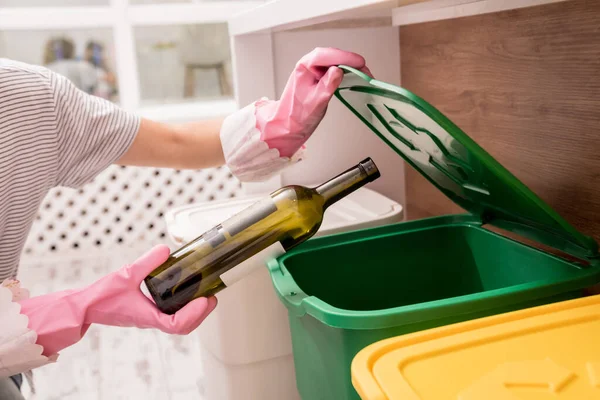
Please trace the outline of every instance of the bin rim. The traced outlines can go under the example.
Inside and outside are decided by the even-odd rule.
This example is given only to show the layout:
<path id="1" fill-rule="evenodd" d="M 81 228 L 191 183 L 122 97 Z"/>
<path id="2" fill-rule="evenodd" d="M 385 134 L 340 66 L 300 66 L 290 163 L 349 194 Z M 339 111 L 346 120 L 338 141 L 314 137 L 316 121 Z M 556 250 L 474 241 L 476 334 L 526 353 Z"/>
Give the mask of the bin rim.
<path id="1" fill-rule="evenodd" d="M 314 239 L 311 244 L 293 250 L 275 259 L 268 260 L 267 264 L 276 293 L 291 315 L 298 317 L 308 314 L 330 327 L 334 328 L 360 330 L 381 329 L 485 311 L 492 309 L 500 309 L 536 299 L 551 297 L 582 289 L 600 282 L 600 263 L 592 262 L 589 267 L 584 268 L 572 262 L 481 227 L 476 217 L 470 214 L 459 215 L 436 217 L 373 228 L 331 235 L 327 237 Z M 301 289 L 285 265 L 285 260 L 315 248 L 323 249 L 341 243 L 347 244 L 359 239 L 365 231 L 379 230 L 384 232 L 400 224 L 420 226 L 412 231 L 443 227 L 465 227 L 485 230 L 486 233 L 508 240 L 578 269 L 582 272 L 569 279 L 543 279 L 503 288 L 449 298 L 378 310 L 357 311 L 344 309 L 333 306 L 315 296 L 309 295 Z M 493 307 L 489 307 L 489 301 L 494 298 Z M 393 231 L 383 236 L 394 235 Z"/>

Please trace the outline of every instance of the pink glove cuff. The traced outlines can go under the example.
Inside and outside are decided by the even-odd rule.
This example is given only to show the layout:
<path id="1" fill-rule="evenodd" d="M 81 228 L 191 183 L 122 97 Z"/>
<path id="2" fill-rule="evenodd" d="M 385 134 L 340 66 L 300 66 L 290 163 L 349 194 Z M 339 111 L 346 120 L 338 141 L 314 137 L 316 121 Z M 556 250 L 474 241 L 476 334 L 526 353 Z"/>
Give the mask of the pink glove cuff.
<path id="1" fill-rule="evenodd" d="M 0 320 L 2 324 L 0 331 L 0 376 L 9 376 L 25 372 L 57 360 L 58 355 L 47 357 L 43 355 L 43 346 L 36 344 L 37 332 L 29 328 L 29 318 L 21 312 L 21 307 L 18 301 L 28 297 L 28 292 L 21 288 L 18 281 L 5 281 L 0 287 Z"/>
<path id="2" fill-rule="evenodd" d="M 30 320 L 29 327 L 37 332 L 37 343 L 45 348 L 43 354 L 47 356 L 54 354 L 78 342 L 85 334 L 90 326 L 85 320 L 85 313 L 87 309 L 89 300 L 79 295 L 83 290 L 67 290 L 69 291 L 56 292 L 41 296 L 38 296 L 20 301 L 22 313 L 28 316 Z"/>
<path id="3" fill-rule="evenodd" d="M 256 109 L 259 104 L 269 103 L 268 99 L 262 99 L 249 105 L 226 118 L 222 125 L 220 136 L 226 162 L 231 171 L 239 180 L 247 182 L 265 180 L 278 173 L 285 168 L 301 160 L 303 155 L 303 147 L 291 157 L 282 157 L 277 148 L 271 148 L 261 137 L 261 131 L 257 128 Z"/>
<path id="4" fill-rule="evenodd" d="M 293 156 L 298 152 L 304 150 L 304 144 L 311 135 L 325 114 L 326 107 L 310 110 L 300 105 L 296 104 L 294 109 L 290 109 L 290 105 L 282 100 L 277 101 L 262 100 L 256 103 L 256 109 L 255 113 L 256 123 L 256 127 L 260 132 L 260 138 L 269 148 L 278 150 L 280 156 L 284 157 Z"/>

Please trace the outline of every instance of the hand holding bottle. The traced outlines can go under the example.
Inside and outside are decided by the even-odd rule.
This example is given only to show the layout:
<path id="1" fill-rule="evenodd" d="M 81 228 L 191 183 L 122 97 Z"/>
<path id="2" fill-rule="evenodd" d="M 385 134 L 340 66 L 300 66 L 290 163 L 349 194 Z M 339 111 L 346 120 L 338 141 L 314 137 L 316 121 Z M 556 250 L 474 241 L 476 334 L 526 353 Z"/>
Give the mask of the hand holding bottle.
<path id="1" fill-rule="evenodd" d="M 206 317 L 216 306 L 216 298 L 199 298 L 188 304 L 175 314 L 167 315 L 160 312 L 152 301 L 141 292 L 140 284 L 149 273 L 164 262 L 169 257 L 169 247 L 162 245 L 157 246 L 134 262 L 82 289 L 63 291 L 35 297 L 19 301 L 21 305 L 21 313 L 29 318 L 28 328 L 37 333 L 37 344 L 43 346 L 43 355 L 50 356 L 79 341 L 84 335 L 91 324 L 98 324 L 123 327 L 154 328 L 170 334 L 188 334 L 200 325 Z"/>

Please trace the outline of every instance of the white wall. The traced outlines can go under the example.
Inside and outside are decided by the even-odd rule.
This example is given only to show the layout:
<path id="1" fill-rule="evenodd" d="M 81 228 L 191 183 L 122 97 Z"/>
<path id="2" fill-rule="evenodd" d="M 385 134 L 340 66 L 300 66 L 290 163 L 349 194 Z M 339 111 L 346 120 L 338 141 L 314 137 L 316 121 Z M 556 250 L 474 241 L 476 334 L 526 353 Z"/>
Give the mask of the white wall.
<path id="1" fill-rule="evenodd" d="M 283 174 L 283 184 L 309 184 L 321 182 L 368 157 L 372 157 L 382 173 L 382 177 L 371 185 L 373 189 L 391 198 L 404 204 L 404 161 L 373 133 L 335 98 L 330 103 L 326 117 L 308 142 L 305 160 Z M 367 64 L 376 78 L 394 84 L 400 84 L 400 58 L 399 33 L 397 28 L 385 27 L 381 28 L 286 32 L 274 34 L 274 57 L 277 95 L 281 93 L 296 62 L 304 55 L 316 47 L 336 47 L 361 54 L 366 58 Z"/>

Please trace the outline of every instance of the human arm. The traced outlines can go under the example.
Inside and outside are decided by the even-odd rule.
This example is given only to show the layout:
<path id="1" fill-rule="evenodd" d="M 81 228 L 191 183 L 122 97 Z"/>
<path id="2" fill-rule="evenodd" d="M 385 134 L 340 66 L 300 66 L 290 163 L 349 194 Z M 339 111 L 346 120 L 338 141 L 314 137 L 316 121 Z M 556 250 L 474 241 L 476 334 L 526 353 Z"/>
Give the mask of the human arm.
<path id="1" fill-rule="evenodd" d="M 178 124 L 161 123 L 142 118 L 139 130 L 130 148 L 116 163 L 122 165 L 164 167 L 180 169 L 200 169 L 220 166 L 225 164 L 220 138 L 220 134 L 223 118 L 197 122 Z"/>
<path id="2" fill-rule="evenodd" d="M 184 124 L 170 124 L 143 119 L 105 100 L 87 94 L 77 89 L 65 78 L 53 73 L 50 77 L 56 112 L 59 161 L 57 185 L 78 187 L 87 182 L 111 164 L 194 169 L 227 165 L 235 176 L 242 181 L 264 180 L 289 165 L 301 159 L 303 146 L 323 118 L 329 102 L 343 77 L 343 72 L 336 65 L 345 64 L 369 73 L 364 58 L 357 54 L 331 48 L 318 48 L 305 56 L 296 64 L 279 100 L 259 99 L 225 118 Z"/>
<path id="3" fill-rule="evenodd" d="M 329 102 L 343 77 L 343 72 L 336 65 L 344 64 L 369 72 L 362 57 L 356 54 L 330 48 L 318 48 L 305 56 L 297 63 L 279 100 L 260 99 L 226 118 L 178 125 L 174 125 L 142 120 L 136 137 L 130 148 L 116 163 L 124 165 L 156 166 L 186 169 L 195 169 L 218 166 L 225 163 L 240 180 L 262 180 L 301 158 L 301 148 L 314 131 L 324 116 Z"/>
<path id="4" fill-rule="evenodd" d="M 157 329 L 170 334 L 187 334 L 197 328 L 216 305 L 216 298 L 200 298 L 189 303 L 174 315 L 167 315 L 160 312 L 151 300 L 140 291 L 141 282 L 153 270 L 166 260 L 169 254 L 168 246 L 157 246 L 133 263 L 122 268 L 81 289 L 62 291 L 29 298 L 26 293 L 19 295 L 18 288 L 13 284 L 0 286 L 0 376 L 9 376 L 35 368 L 56 360 L 58 352 L 78 342 L 85 334 L 92 324 L 97 324 L 124 327 L 147 328 Z"/>

